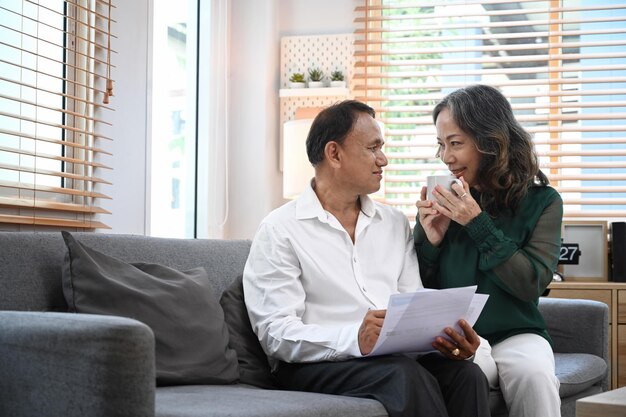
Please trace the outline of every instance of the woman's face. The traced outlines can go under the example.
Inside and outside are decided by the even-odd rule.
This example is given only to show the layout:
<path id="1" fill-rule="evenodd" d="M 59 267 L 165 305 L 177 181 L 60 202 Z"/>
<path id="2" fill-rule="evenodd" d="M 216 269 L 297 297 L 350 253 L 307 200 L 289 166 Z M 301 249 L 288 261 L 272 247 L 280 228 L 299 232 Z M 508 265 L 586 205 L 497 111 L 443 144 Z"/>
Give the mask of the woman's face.
<path id="1" fill-rule="evenodd" d="M 458 178 L 462 176 L 471 187 L 476 187 L 478 178 L 478 169 L 481 157 L 481 153 L 476 149 L 474 138 L 470 136 L 461 130 L 454 121 L 448 108 L 444 108 L 439 114 L 436 121 L 437 138 L 439 149 L 439 155 L 441 159 L 448 167 L 451 172 Z"/>

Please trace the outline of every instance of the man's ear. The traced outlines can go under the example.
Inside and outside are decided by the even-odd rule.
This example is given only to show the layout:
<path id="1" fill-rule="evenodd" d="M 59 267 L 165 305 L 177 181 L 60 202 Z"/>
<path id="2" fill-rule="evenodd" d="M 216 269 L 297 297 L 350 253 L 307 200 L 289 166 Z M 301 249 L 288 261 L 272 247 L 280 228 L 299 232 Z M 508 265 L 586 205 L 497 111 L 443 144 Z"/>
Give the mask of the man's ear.
<path id="1" fill-rule="evenodd" d="M 328 141 L 324 148 L 324 155 L 326 160 L 330 166 L 335 168 L 341 166 L 341 148 L 337 142 L 333 141 Z"/>

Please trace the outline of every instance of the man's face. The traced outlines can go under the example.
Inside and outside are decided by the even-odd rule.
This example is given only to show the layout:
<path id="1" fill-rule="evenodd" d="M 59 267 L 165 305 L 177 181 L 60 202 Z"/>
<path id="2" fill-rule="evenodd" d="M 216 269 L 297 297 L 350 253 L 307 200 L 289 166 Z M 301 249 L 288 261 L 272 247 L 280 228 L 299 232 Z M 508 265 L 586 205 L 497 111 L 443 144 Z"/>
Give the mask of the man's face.
<path id="1" fill-rule="evenodd" d="M 379 190 L 383 172 L 382 167 L 386 166 L 388 162 L 382 150 L 384 143 L 378 123 L 369 114 L 361 113 L 358 118 L 353 129 L 340 146 L 343 158 L 341 162 L 342 176 L 342 182 L 353 192 L 359 195 L 374 193 Z"/>

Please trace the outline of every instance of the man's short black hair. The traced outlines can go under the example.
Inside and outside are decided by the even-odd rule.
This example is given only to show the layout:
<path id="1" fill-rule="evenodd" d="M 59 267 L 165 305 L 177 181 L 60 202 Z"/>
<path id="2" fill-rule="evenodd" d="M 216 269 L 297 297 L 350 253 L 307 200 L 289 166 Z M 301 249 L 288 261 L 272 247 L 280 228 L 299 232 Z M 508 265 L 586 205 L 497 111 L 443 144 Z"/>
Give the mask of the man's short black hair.
<path id="1" fill-rule="evenodd" d="M 324 159 L 324 150 L 327 143 L 333 141 L 341 144 L 354 127 L 360 113 L 366 113 L 375 119 L 375 111 L 369 106 L 361 102 L 354 100 L 346 100 L 335 104 L 325 109 L 318 114 L 314 120 L 310 129 L 306 142 L 306 146 L 308 158 L 312 165 L 316 165 Z"/>

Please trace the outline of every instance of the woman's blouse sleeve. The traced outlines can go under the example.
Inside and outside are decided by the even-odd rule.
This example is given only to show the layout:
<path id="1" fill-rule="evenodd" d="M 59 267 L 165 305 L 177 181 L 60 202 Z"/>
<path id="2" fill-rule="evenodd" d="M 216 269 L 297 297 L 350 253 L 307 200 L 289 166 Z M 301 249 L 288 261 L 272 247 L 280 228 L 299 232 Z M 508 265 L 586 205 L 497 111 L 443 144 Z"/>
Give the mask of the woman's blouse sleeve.
<path id="1" fill-rule="evenodd" d="M 415 247 L 419 264 L 420 276 L 424 287 L 429 288 L 439 288 L 439 285 L 437 277 L 438 269 L 438 261 L 440 249 L 430 244 L 420 223 L 417 221 L 414 231 L 414 237 Z"/>
<path id="2" fill-rule="evenodd" d="M 556 198 L 546 207 L 540 216 L 530 238 L 524 246 L 520 247 L 497 228 L 487 214 L 483 212 L 465 227 L 477 245 L 480 253 L 479 269 L 485 271 L 491 270 L 499 281 L 495 282 L 507 292 L 524 301 L 530 301 L 538 298 L 552 280 L 553 272 L 558 262 L 562 215 L 562 202 L 561 198 Z"/>

